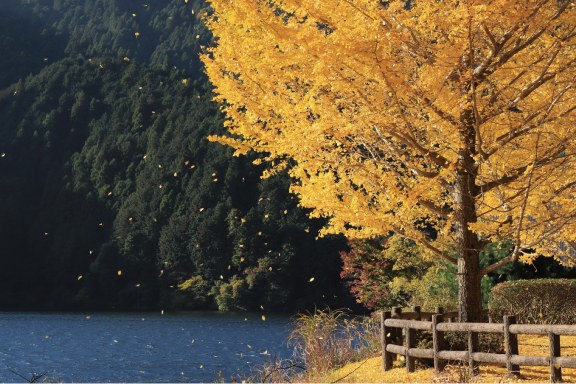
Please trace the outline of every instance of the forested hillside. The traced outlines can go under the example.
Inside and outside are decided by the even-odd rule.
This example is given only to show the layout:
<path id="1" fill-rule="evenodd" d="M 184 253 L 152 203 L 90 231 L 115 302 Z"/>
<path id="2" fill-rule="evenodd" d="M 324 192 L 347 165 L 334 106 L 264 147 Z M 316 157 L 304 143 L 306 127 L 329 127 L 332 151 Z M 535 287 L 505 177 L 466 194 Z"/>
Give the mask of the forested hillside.
<path id="1" fill-rule="evenodd" d="M 342 237 L 315 239 L 323 221 L 308 219 L 295 197 L 288 193 L 289 179 L 284 173 L 262 180 L 263 166 L 254 166 L 255 155 L 234 158 L 232 149 L 205 140 L 207 135 L 224 133 L 224 118 L 201 71 L 197 53 L 211 38 L 196 16 L 206 8 L 203 2 L 162 0 L 145 5 L 131 1 L 98 0 L 7 1 L 0 14 L 2 46 L 0 100 L 0 261 L 0 306 L 198 308 L 288 310 L 327 303 L 334 307 L 355 305 L 339 277 L 341 261 L 338 252 L 348 248 Z"/>

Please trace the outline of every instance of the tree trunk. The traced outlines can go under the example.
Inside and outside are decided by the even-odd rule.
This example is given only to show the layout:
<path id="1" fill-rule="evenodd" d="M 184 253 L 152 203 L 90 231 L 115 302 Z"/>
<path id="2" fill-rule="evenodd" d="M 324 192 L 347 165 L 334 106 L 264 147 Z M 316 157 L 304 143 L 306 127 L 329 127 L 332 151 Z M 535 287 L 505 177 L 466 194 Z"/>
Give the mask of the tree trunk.
<path id="1" fill-rule="evenodd" d="M 470 110 L 463 114 L 462 119 L 466 128 L 460 132 L 461 146 L 458 156 L 458 168 L 456 172 L 454 187 L 454 218 L 457 242 L 458 261 L 459 317 L 459 322 L 482 322 L 482 297 L 480 280 L 479 243 L 477 235 L 469 229 L 469 224 L 477 222 L 477 217 L 474 196 L 477 188 L 476 183 L 476 173 L 473 168 L 475 149 L 475 131 L 473 125 L 473 115 Z"/>

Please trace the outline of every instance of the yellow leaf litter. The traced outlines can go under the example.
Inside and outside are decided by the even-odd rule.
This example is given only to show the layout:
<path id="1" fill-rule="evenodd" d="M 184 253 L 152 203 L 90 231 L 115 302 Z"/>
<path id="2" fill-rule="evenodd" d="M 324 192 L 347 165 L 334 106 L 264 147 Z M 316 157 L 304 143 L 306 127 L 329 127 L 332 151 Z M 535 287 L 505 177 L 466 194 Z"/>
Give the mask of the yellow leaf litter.
<path id="1" fill-rule="evenodd" d="M 332 382 L 341 378 L 340 383 L 423 383 L 444 382 L 440 376 L 435 374 L 433 368 L 427 369 L 417 369 L 414 373 L 406 374 L 406 367 L 401 367 L 398 361 L 394 361 L 394 369 L 382 373 L 381 357 L 374 357 L 365 362 L 361 361 L 356 363 L 349 364 L 338 370 L 329 373 L 327 377 L 321 378 L 321 381 Z M 505 367 L 491 366 L 484 366 L 480 365 L 480 376 L 474 378 L 471 382 L 481 383 L 498 382 L 544 383 L 550 381 L 550 367 L 546 366 L 538 367 L 520 366 L 521 377 L 517 379 L 507 379 L 507 372 Z M 519 355 L 544 356 L 549 356 L 548 335 L 519 335 Z M 576 336 L 561 336 L 561 357 L 576 357 Z M 563 382 L 576 383 L 576 369 L 562 368 L 562 376 Z"/>

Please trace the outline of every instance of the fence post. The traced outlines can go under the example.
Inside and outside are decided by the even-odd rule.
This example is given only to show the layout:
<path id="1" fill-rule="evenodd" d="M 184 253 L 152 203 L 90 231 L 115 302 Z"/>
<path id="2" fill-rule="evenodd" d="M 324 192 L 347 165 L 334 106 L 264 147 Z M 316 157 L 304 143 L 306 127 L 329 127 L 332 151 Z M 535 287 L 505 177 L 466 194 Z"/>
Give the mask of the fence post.
<path id="1" fill-rule="evenodd" d="M 549 356 L 550 364 L 550 382 L 554 383 L 562 381 L 562 376 L 561 369 L 560 365 L 556 363 L 556 359 L 555 358 L 560 356 L 561 347 L 560 346 L 560 336 L 551 332 L 547 335 L 549 335 L 549 348 L 550 358 Z"/>
<path id="2" fill-rule="evenodd" d="M 438 307 L 435 307 L 435 313 L 438 314 L 443 314 L 444 312 L 444 310 L 442 306 Z"/>
<path id="3" fill-rule="evenodd" d="M 385 325 L 385 320 L 391 317 L 391 312 L 389 311 L 379 313 L 381 316 L 381 333 L 382 359 L 382 365 L 383 373 L 391 369 L 393 364 L 392 363 L 392 354 L 386 350 L 387 345 L 391 343 L 392 337 L 391 333 L 393 330 L 393 328 L 387 327 Z"/>
<path id="4" fill-rule="evenodd" d="M 411 311 L 418 313 L 418 318 L 415 320 L 421 320 L 421 307 L 419 306 L 412 306 L 411 309 Z"/>
<path id="5" fill-rule="evenodd" d="M 507 368 L 508 378 L 513 378 L 520 375 L 520 365 L 513 365 L 510 358 L 514 355 L 518 355 L 518 339 L 516 334 L 511 334 L 509 329 L 510 325 L 516 324 L 516 316 L 503 316 L 504 328 L 504 337 L 506 353 L 506 364 Z"/>
<path id="6" fill-rule="evenodd" d="M 477 374 L 479 369 L 475 369 L 474 364 L 473 356 L 474 352 L 477 352 L 479 347 L 479 342 L 478 333 L 476 332 L 468 331 L 468 357 L 469 371 L 471 376 Z"/>
<path id="7" fill-rule="evenodd" d="M 409 355 L 409 349 L 414 348 L 415 340 L 415 329 L 411 329 L 410 327 L 405 327 L 405 354 L 406 370 L 407 374 L 415 371 L 415 358 L 410 356 Z"/>
<path id="8" fill-rule="evenodd" d="M 438 331 L 437 328 L 438 323 L 443 322 L 443 314 L 438 314 L 436 315 L 432 315 L 432 322 L 433 344 L 433 350 L 434 368 L 436 373 L 440 373 L 445 367 L 445 362 L 439 358 L 439 352 L 445 349 L 444 342 L 444 332 Z M 436 308 L 437 313 L 439 308 Z"/>
<path id="9" fill-rule="evenodd" d="M 402 328 L 392 328 L 391 332 L 392 342 L 398 345 L 402 345 Z M 391 315 L 397 314 L 401 317 L 402 310 L 401 307 L 392 307 Z M 393 358 L 394 359 L 398 359 L 398 355 L 396 354 L 392 354 Z"/>

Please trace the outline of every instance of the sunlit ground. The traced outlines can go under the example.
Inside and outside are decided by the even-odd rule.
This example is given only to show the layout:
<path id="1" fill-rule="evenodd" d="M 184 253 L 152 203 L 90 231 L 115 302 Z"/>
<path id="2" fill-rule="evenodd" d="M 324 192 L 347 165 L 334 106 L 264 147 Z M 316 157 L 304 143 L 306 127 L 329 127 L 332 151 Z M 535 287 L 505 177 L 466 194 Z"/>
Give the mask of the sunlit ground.
<path id="1" fill-rule="evenodd" d="M 433 369 L 420 369 L 407 375 L 405 367 L 401 367 L 397 361 L 397 367 L 385 373 L 382 372 L 381 363 L 381 356 L 362 362 L 350 364 L 339 370 L 331 373 L 329 377 L 325 377 L 320 381 L 332 382 L 336 381 L 346 383 L 401 383 L 460 382 L 468 380 L 459 379 L 457 373 L 440 375 L 435 375 Z M 471 382 L 518 382 L 545 383 L 550 381 L 550 367 L 536 367 L 520 366 L 521 378 L 514 380 L 507 380 L 506 367 L 480 366 L 480 375 L 472 379 Z M 519 354 L 524 355 L 549 356 L 548 336 L 519 335 Z M 561 336 L 561 357 L 576 357 L 576 336 Z M 562 378 L 564 382 L 576 383 L 576 369 L 562 368 Z"/>

